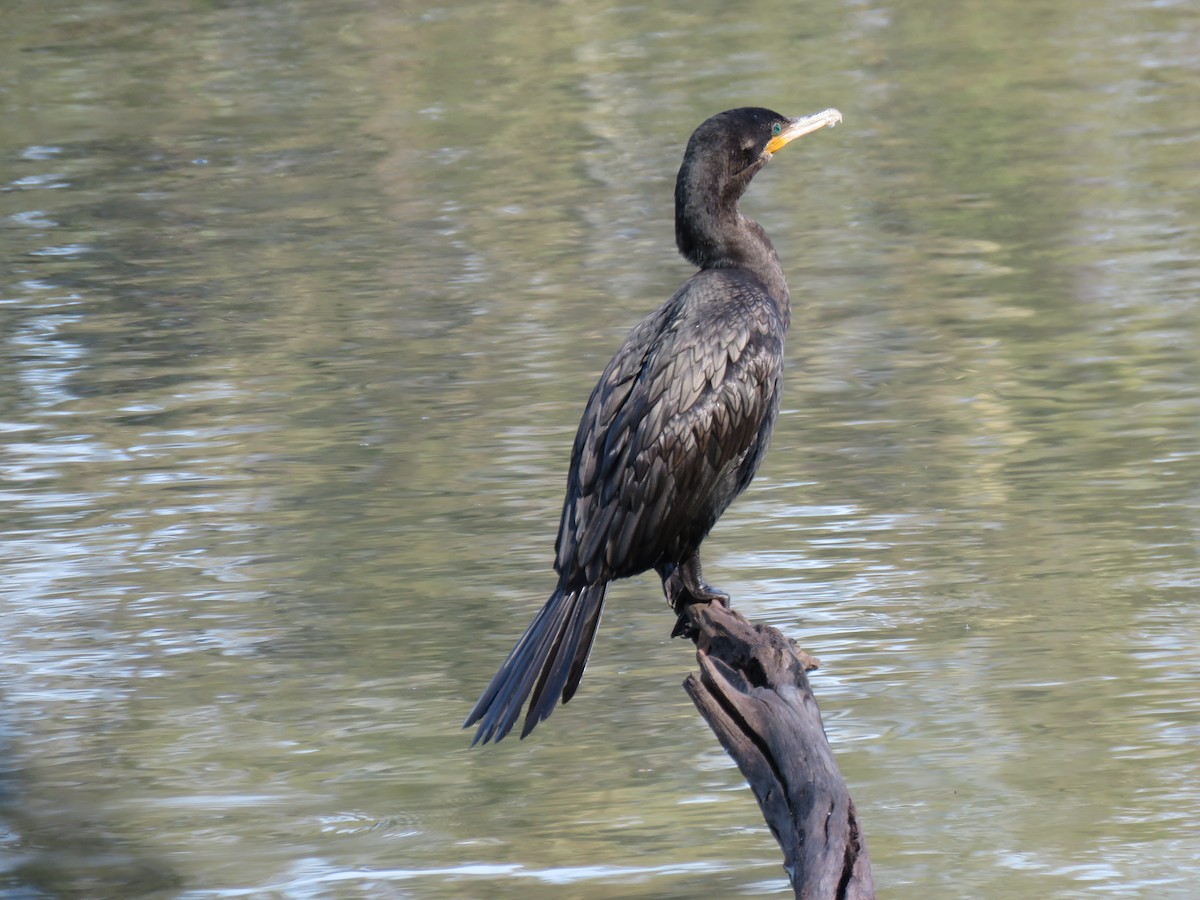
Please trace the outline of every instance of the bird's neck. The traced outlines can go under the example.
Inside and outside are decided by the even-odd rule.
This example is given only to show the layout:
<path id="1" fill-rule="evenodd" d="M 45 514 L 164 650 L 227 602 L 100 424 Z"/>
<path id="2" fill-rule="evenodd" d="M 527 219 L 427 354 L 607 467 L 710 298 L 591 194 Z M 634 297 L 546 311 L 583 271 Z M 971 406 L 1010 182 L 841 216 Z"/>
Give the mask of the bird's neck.
<path id="1" fill-rule="evenodd" d="M 679 251 L 685 258 L 702 269 L 735 268 L 747 271 L 763 283 L 771 297 L 778 303 L 785 318 L 790 314 L 790 295 L 780 261 L 763 228 L 751 218 L 740 213 L 735 202 L 723 208 L 711 209 L 700 215 L 684 206 L 676 212 L 676 238 Z"/>

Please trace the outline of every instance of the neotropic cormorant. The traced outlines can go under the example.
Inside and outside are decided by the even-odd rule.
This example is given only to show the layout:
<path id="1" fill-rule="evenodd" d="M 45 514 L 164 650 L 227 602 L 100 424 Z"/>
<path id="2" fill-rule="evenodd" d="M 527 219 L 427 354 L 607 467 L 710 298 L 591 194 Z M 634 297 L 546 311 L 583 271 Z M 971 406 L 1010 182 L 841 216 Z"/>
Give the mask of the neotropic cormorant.
<path id="1" fill-rule="evenodd" d="M 588 400 L 573 447 L 556 550 L 557 588 L 514 647 L 468 716 L 464 728 L 479 723 L 473 743 L 502 740 L 533 691 L 521 737 L 574 695 L 593 644 L 609 582 L 655 569 L 673 606 L 681 602 L 728 601 L 728 595 L 703 582 L 698 547 L 732 500 L 748 485 L 763 458 L 779 407 L 785 336 L 790 320 L 790 297 L 779 259 L 762 227 L 739 212 L 738 202 L 755 174 L 789 141 L 842 119 L 834 108 L 795 120 L 763 108 L 740 108 L 719 113 L 698 126 L 689 141 L 675 186 L 676 240 L 680 254 L 700 268 L 667 303 L 635 326 L 607 366 Z"/>

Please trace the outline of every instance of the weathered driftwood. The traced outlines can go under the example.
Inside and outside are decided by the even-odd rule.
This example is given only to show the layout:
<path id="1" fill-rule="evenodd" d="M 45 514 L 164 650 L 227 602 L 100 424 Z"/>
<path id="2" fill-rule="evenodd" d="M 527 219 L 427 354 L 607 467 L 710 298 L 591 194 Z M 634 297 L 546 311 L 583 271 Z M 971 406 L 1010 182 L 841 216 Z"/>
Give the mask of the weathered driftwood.
<path id="1" fill-rule="evenodd" d="M 737 612 L 718 603 L 693 603 L 681 607 L 676 633 L 687 633 L 696 643 L 700 673 L 689 675 L 683 686 L 728 753 L 734 759 L 755 794 L 766 821 L 784 852 L 784 864 L 797 898 L 808 900 L 866 900 L 875 896 L 868 852 L 848 788 L 833 758 L 806 672 L 817 667 L 817 662 L 773 627 L 752 624 Z"/>

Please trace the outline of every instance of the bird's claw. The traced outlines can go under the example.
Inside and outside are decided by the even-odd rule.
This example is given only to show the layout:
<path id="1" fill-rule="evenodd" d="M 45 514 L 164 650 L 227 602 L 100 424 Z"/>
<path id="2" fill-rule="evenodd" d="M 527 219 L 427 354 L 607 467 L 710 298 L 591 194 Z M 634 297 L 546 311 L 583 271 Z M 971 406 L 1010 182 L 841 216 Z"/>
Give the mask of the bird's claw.
<path id="1" fill-rule="evenodd" d="M 693 641 L 699 633 L 687 614 L 687 607 L 695 603 L 717 603 L 726 608 L 730 605 L 730 596 L 727 592 L 714 588 L 701 580 L 697 580 L 692 584 L 687 584 L 680 568 L 673 568 L 663 580 L 664 593 L 669 604 L 678 617 L 671 633 L 671 638 L 682 636 Z"/>
<path id="2" fill-rule="evenodd" d="M 671 638 L 682 637 L 694 641 L 699 632 L 691 622 L 686 615 L 681 613 L 677 616 L 677 620 L 670 635 Z"/>

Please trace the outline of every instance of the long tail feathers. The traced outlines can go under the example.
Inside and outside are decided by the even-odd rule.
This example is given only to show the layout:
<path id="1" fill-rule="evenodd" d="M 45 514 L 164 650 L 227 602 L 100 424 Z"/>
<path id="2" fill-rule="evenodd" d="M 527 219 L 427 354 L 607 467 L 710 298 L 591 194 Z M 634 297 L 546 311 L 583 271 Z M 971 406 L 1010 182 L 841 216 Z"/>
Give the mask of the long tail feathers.
<path id="1" fill-rule="evenodd" d="M 606 583 L 567 592 L 560 588 L 551 596 L 514 647 L 468 716 L 464 728 L 479 723 L 472 745 L 500 740 L 508 734 L 519 715 L 526 697 L 533 693 L 521 734 L 522 739 L 541 721 L 550 715 L 561 696 L 564 703 L 573 696 L 581 678 L 596 634 L 607 589 Z"/>

